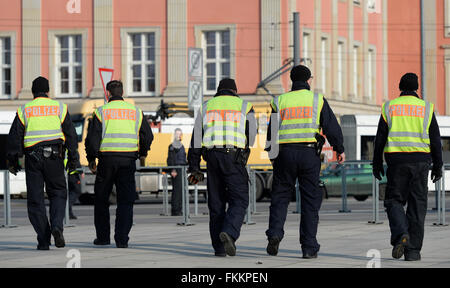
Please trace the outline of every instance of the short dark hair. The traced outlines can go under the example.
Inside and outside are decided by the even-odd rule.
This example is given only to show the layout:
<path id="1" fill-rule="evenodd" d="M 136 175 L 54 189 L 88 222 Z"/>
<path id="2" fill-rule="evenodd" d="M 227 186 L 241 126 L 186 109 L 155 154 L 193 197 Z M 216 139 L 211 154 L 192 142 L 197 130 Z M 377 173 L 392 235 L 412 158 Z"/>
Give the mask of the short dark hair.
<path id="1" fill-rule="evenodd" d="M 121 81 L 117 80 L 113 80 L 108 83 L 106 87 L 106 90 L 110 92 L 113 97 L 116 96 L 122 96 L 123 94 L 123 85 Z"/>

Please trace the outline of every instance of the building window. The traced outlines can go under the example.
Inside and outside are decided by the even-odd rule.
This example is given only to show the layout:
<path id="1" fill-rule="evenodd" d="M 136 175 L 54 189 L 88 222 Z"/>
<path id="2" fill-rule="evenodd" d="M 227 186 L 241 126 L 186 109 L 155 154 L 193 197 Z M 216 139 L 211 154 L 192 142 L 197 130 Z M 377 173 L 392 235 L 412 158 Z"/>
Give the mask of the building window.
<path id="1" fill-rule="evenodd" d="M 0 93 L 0 98 L 11 98 L 12 82 L 11 78 L 12 74 L 11 69 L 12 69 L 11 62 L 11 37 L 0 37 L 0 78 L 1 82 Z"/>
<path id="2" fill-rule="evenodd" d="M 205 88 L 206 93 L 214 93 L 219 85 L 220 80 L 231 77 L 230 66 L 230 31 L 208 31 L 203 33 L 203 48 L 206 53 L 204 53 L 205 72 L 204 90 Z"/>
<path id="3" fill-rule="evenodd" d="M 450 38 L 450 0 L 445 0 L 444 4 L 444 8 L 445 12 L 444 11 L 445 17 L 444 15 L 445 20 L 444 27 L 444 34 L 446 38 Z"/>
<path id="4" fill-rule="evenodd" d="M 360 48 L 358 45 L 354 45 L 352 53 L 353 68 L 352 66 L 353 72 L 352 70 L 353 78 L 353 84 L 352 91 L 354 95 L 355 98 L 357 98 L 359 94 L 359 88 L 358 90 L 359 84 L 360 71 L 359 67 L 360 63 L 359 58 L 360 52 Z"/>
<path id="5" fill-rule="evenodd" d="M 327 71 L 328 73 L 327 64 L 328 61 L 327 56 L 327 45 L 328 45 L 327 41 L 328 39 L 324 37 L 322 37 L 321 40 L 321 85 L 322 91 L 325 95 L 327 91 Z"/>
<path id="6" fill-rule="evenodd" d="M 156 79 L 155 48 L 155 33 L 131 33 L 129 34 L 131 45 L 130 73 L 131 79 L 131 96 L 142 96 L 155 95 L 156 89 Z"/>
<path id="7" fill-rule="evenodd" d="M 337 89 L 340 96 L 342 97 L 343 93 L 343 89 L 344 85 L 343 80 L 344 82 L 344 63 L 343 59 L 344 55 L 344 42 L 339 41 L 338 43 L 337 50 L 338 48 L 337 55 L 337 62 L 338 60 L 337 67 Z"/>
<path id="8" fill-rule="evenodd" d="M 376 87 L 375 83 L 376 67 L 375 54 L 375 50 L 371 48 L 368 52 L 367 59 L 367 86 L 367 94 L 370 100 L 371 99 L 372 99 L 375 94 L 375 87 Z"/>
<path id="9" fill-rule="evenodd" d="M 309 67 L 312 62 L 310 54 L 309 54 L 311 42 L 311 34 L 309 33 L 305 33 L 304 32 L 303 37 L 302 53 L 303 63 L 304 65 Z"/>
<path id="10" fill-rule="evenodd" d="M 66 35 L 62 36 L 58 36 L 57 39 L 56 67 L 57 71 L 56 75 L 57 79 L 56 83 L 57 85 L 56 95 L 63 97 L 81 97 L 83 89 L 83 75 L 82 71 L 83 67 L 82 54 L 82 35 Z"/>

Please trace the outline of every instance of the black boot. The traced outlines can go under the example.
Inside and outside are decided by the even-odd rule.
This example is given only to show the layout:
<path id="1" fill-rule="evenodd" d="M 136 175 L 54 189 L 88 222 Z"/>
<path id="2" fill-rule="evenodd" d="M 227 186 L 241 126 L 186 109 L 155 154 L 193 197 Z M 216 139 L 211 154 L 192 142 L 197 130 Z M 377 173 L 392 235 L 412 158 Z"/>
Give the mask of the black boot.
<path id="1" fill-rule="evenodd" d="M 235 256 L 236 254 L 236 247 L 234 242 L 236 242 L 225 232 L 221 232 L 219 235 L 220 239 L 224 246 L 226 254 L 230 256 Z"/>
<path id="2" fill-rule="evenodd" d="M 281 241 L 278 237 L 268 238 L 268 244 L 266 250 L 268 254 L 272 256 L 276 256 L 278 254 L 279 246 L 279 245 Z"/>
<path id="3" fill-rule="evenodd" d="M 392 257 L 395 259 L 400 259 L 404 254 L 405 249 L 408 245 L 409 241 L 409 235 L 407 234 L 403 234 L 405 235 L 402 235 L 399 241 L 393 248 L 392 253 Z"/>
<path id="4" fill-rule="evenodd" d="M 57 229 L 56 229 L 52 231 L 53 238 L 54 236 L 55 245 L 57 248 L 61 248 L 65 247 L 65 240 L 63 234 L 63 232 Z"/>

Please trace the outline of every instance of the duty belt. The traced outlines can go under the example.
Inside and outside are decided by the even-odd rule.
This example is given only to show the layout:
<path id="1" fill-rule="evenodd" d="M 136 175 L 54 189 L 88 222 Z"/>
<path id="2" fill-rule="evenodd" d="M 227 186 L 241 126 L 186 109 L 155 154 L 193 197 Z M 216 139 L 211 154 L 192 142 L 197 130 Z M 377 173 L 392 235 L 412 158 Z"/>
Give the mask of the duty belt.
<path id="1" fill-rule="evenodd" d="M 62 158 L 62 145 L 52 145 L 48 146 L 40 146 L 32 149 L 26 150 L 26 154 L 30 156 L 36 160 L 39 161 L 43 160 L 43 158 L 58 158 L 56 157 Z"/>
<path id="2" fill-rule="evenodd" d="M 209 149 L 206 150 L 210 151 L 214 151 L 224 153 L 236 153 L 241 149 L 237 148 L 213 148 Z"/>
<path id="3" fill-rule="evenodd" d="M 288 143 L 286 144 L 280 144 L 280 148 L 286 147 L 293 148 L 316 148 L 317 143 L 292 143 L 288 144 Z"/>

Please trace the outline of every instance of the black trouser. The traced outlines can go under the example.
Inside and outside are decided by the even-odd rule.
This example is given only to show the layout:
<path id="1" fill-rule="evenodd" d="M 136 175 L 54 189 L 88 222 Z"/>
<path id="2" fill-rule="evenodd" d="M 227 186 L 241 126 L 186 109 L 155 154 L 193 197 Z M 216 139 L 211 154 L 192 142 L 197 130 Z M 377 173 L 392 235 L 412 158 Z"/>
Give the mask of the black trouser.
<path id="1" fill-rule="evenodd" d="M 281 240 L 284 236 L 284 226 L 287 215 L 288 206 L 295 191 L 296 180 L 298 179 L 301 198 L 300 242 L 302 247 L 303 253 L 314 253 L 319 251 L 320 247 L 316 238 L 318 228 L 319 216 L 319 211 L 322 201 L 322 194 L 319 188 L 320 158 L 316 154 L 314 149 L 305 147 L 283 147 L 274 163 L 274 176 L 271 197 L 269 228 L 266 232 L 268 238 L 278 237 Z"/>
<path id="2" fill-rule="evenodd" d="M 172 177 L 172 184 L 173 190 L 172 188 L 171 205 L 171 211 L 172 215 L 182 214 L 182 192 L 183 194 L 182 187 L 182 180 L 183 182 L 182 175 L 182 170 L 180 169 L 175 169 L 175 170 L 177 174 L 176 178 Z"/>
<path id="3" fill-rule="evenodd" d="M 56 230 L 63 231 L 63 223 L 65 214 L 67 195 L 66 182 L 64 170 L 64 162 L 62 158 L 54 156 L 50 158 L 45 158 L 41 155 L 39 160 L 26 154 L 25 158 L 28 214 L 30 222 L 37 234 L 37 239 L 39 244 L 44 246 L 50 244 L 51 235 L 51 231 Z M 50 225 L 46 213 L 44 190 L 44 183 L 50 204 L 49 210 L 50 214 Z"/>
<path id="4" fill-rule="evenodd" d="M 427 179 L 429 172 L 430 164 L 426 162 L 421 162 L 417 163 L 407 163 L 403 164 L 389 165 L 387 171 L 387 181 L 386 197 L 384 203 L 388 215 L 391 233 L 391 243 L 394 247 L 398 242 L 403 234 L 409 234 L 410 238 L 410 243 L 406 250 L 413 253 L 421 251 L 424 235 L 424 225 L 427 209 L 428 192 Z M 403 206 L 407 205 L 406 214 Z"/>
<path id="5" fill-rule="evenodd" d="M 100 158 L 98 166 L 94 189 L 95 193 L 94 219 L 97 237 L 101 241 L 110 241 L 110 227 L 109 198 L 112 191 L 113 185 L 115 185 L 117 194 L 117 203 L 115 227 L 115 234 L 114 238 L 117 244 L 127 244 L 129 239 L 128 235 L 131 229 L 133 222 L 133 206 L 136 199 L 136 191 L 135 176 L 136 166 L 135 159 L 125 157 L 105 156 Z"/>
<path id="6" fill-rule="evenodd" d="M 70 214 L 73 214 L 72 207 L 78 200 L 81 194 L 81 187 L 80 176 L 79 172 L 74 174 L 69 174 L 68 179 L 69 199 L 69 209 Z"/>
<path id="7" fill-rule="evenodd" d="M 225 253 L 224 248 L 218 235 L 222 232 L 226 232 L 236 241 L 239 237 L 242 224 L 249 204 L 248 183 L 248 176 L 246 168 L 241 164 L 235 163 L 235 159 L 230 155 L 222 152 L 212 151 L 207 151 L 207 176 L 208 204 L 210 215 L 210 234 L 214 251 L 220 253 Z M 228 202 L 228 209 L 225 208 Z"/>

